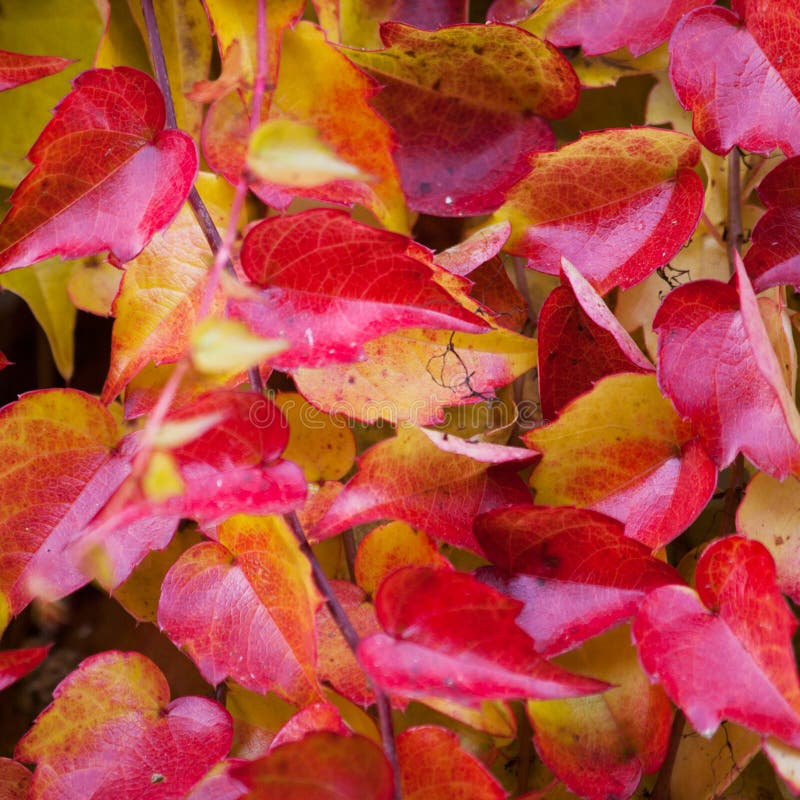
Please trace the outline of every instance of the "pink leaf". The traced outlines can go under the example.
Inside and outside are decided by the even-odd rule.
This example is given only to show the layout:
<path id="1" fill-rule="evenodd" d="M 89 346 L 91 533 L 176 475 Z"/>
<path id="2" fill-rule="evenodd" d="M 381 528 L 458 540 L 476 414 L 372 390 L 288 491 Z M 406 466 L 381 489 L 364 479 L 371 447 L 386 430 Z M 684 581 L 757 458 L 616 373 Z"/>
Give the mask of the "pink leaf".
<path id="1" fill-rule="evenodd" d="M 800 198 L 800 157 L 794 157 L 780 164 L 770 172 L 757 188 L 758 196 L 767 208 L 766 213 L 757 221 L 752 234 L 752 244 L 743 259 L 756 293 L 772 286 L 787 284 L 795 286 L 796 291 L 800 286 Z"/>
<path id="2" fill-rule="evenodd" d="M 90 70 L 75 78 L 73 91 L 60 103 L 51 122 L 45 128 L 28 155 L 35 166 L 11 196 L 12 207 L 0 225 L 0 272 L 19 267 L 56 255 L 71 259 L 109 250 L 113 259 L 123 263 L 135 257 L 146 245 L 154 233 L 170 223 L 188 195 L 196 175 L 198 160 L 195 144 L 187 134 L 176 130 L 164 130 L 165 112 L 163 97 L 155 82 L 145 74 L 126 66 L 109 70 Z"/>
<path id="3" fill-rule="evenodd" d="M 52 702 L 17 745 L 16 758 L 37 764 L 30 797 L 40 800 L 83 800 L 90 797 L 123 800 L 170 800 L 184 795 L 215 762 L 227 755 L 232 739 L 231 717 L 216 701 L 201 697 L 183 697 L 170 702 L 167 681 L 155 664 L 141 654 L 110 651 L 87 658 L 54 689 Z"/>
<path id="4" fill-rule="evenodd" d="M 762 544 L 734 536 L 712 542 L 698 561 L 696 573 L 697 592 L 686 587 L 670 586 L 657 589 L 647 596 L 632 629 L 643 667 L 653 680 L 659 681 L 699 733 L 709 737 L 724 718 L 742 724 L 762 734 L 776 736 L 797 747 L 800 742 L 800 687 L 792 644 L 796 621 L 776 586 L 774 561 Z"/>
<path id="5" fill-rule="evenodd" d="M 654 326 L 659 335 L 658 370 L 659 385 L 671 399 L 679 413 L 690 418 L 707 451 L 720 469 L 727 466 L 740 451 L 764 471 L 780 479 L 800 466 L 800 420 L 759 312 L 758 304 L 741 260 L 737 258 L 736 286 L 710 280 L 695 281 L 677 288 L 668 295 L 655 317 Z"/>
<path id="6" fill-rule="evenodd" d="M 670 43 L 670 76 L 677 96 L 683 106 L 693 112 L 693 130 L 702 143 L 715 153 L 724 154 L 736 146 L 746 150 L 767 154 L 777 146 L 790 156 L 800 150 L 800 81 L 798 77 L 799 56 L 794 45 L 800 35 L 800 4 L 795 0 L 733 0 L 732 11 L 716 6 L 700 8 L 686 15 L 676 27 Z"/>
<path id="7" fill-rule="evenodd" d="M 672 567 L 652 557 L 648 548 L 624 535 L 624 525 L 595 511 L 574 508 L 533 506 L 504 509 L 476 517 L 474 529 L 476 537 L 495 567 L 480 568 L 479 579 L 525 604 L 517 622 L 535 641 L 537 652 L 549 656 L 565 651 L 634 615 L 647 592 L 665 584 L 682 583 L 680 576 Z"/>

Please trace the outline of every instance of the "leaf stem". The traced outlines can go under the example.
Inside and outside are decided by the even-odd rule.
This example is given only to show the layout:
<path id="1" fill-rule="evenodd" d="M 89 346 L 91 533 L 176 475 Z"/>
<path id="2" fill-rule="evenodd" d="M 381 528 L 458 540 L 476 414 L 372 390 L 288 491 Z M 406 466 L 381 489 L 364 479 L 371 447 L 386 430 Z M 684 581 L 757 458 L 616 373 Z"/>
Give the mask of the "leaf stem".
<path id="1" fill-rule="evenodd" d="M 194 188 L 188 198 L 197 220 L 215 256 L 208 278 L 198 317 L 205 317 L 210 307 L 224 267 L 233 272 L 231 254 L 237 231 L 237 222 L 242 210 L 247 190 L 247 179 L 243 171 L 237 183 L 225 235 L 221 237 L 204 203 Z M 335 621 L 353 652 L 357 652 L 359 637 L 352 623 L 334 593 L 329 581 L 308 542 L 296 514 L 293 510 L 285 516 L 302 552 L 310 564 L 314 581 L 325 600 Z M 177 128 L 175 113 L 165 64 L 163 47 L 151 0 L 141 0 L 157 80 L 165 98 L 168 124 Z M 266 17 L 265 0 L 257 0 L 257 68 L 253 92 L 250 120 L 250 132 L 259 125 L 266 84 Z M 373 685 L 384 751 L 393 771 L 395 800 L 401 800 L 399 769 L 389 699 L 379 687 Z M 170 392 L 162 392 L 157 408 L 164 407 L 161 420 L 177 390 L 179 380 L 175 380 Z M 250 371 L 250 381 L 254 391 L 264 392 L 257 368 Z M 151 428 L 156 430 L 160 421 Z M 185 371 L 189 366 L 182 362 Z"/>
<path id="2" fill-rule="evenodd" d="M 735 274 L 735 254 L 739 252 L 743 236 L 741 202 L 740 156 L 735 148 L 728 154 L 728 211 L 726 247 L 731 274 Z"/>
<path id="3" fill-rule="evenodd" d="M 667 752 L 651 796 L 651 800 L 670 800 L 671 792 L 671 778 L 686 722 L 685 714 L 681 709 L 677 709 L 674 717 L 669 740 Z"/>
<path id="4" fill-rule="evenodd" d="M 292 511 L 284 515 L 301 551 L 309 562 L 315 583 L 326 602 L 333 618 L 350 648 L 356 656 L 360 638 L 346 612 L 336 596 L 328 578 L 310 546 L 296 513 Z M 374 682 L 370 681 L 375 697 L 384 752 L 392 768 L 394 778 L 395 800 L 401 800 L 399 768 L 389 698 Z"/>

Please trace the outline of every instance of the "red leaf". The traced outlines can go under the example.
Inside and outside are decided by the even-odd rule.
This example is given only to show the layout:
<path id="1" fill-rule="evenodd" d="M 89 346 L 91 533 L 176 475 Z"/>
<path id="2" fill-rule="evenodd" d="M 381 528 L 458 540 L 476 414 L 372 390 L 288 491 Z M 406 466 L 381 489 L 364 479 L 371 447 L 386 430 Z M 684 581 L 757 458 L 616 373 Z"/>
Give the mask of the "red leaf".
<path id="1" fill-rule="evenodd" d="M 589 283 L 572 265 L 565 261 L 562 266 L 565 285 L 553 290 L 542 307 L 537 321 L 537 339 L 540 352 L 546 354 L 539 362 L 539 383 L 542 414 L 545 420 L 553 420 L 560 410 L 576 397 L 590 390 L 595 382 L 606 375 L 622 372 L 644 373 L 654 371 L 652 366 Z"/>
<path id="2" fill-rule="evenodd" d="M 28 55 L 0 50 L 0 92 L 56 73 L 66 68 L 73 60 L 55 56 Z"/>
<path id="3" fill-rule="evenodd" d="M 496 568 L 482 568 L 477 575 L 480 579 L 525 604 L 517 622 L 535 641 L 537 651 L 547 657 L 565 651 L 634 615 L 647 592 L 665 584 L 684 583 L 672 567 L 652 557 L 647 547 L 624 535 L 624 525 L 594 511 L 564 507 L 528 506 L 498 510 L 475 518 L 474 534 Z"/>
<path id="4" fill-rule="evenodd" d="M 513 232 L 506 249 L 517 255 L 529 257 L 529 267 L 551 274 L 560 274 L 562 257 L 567 258 L 602 295 L 617 286 L 628 287 L 638 283 L 657 268 L 669 262 L 695 229 L 703 207 L 704 193 L 701 181 L 693 169 L 700 156 L 700 147 L 694 139 L 676 132 L 650 128 L 592 132 L 552 153 L 532 154 L 530 173 L 510 190 L 505 204 L 494 214 L 493 221 L 510 220 Z"/>
<path id="5" fill-rule="evenodd" d="M 135 257 L 146 245 L 154 233 L 170 223 L 188 195 L 196 175 L 199 160 L 193 140 L 180 130 L 164 130 L 165 114 L 163 97 L 155 82 L 145 74 L 126 66 L 109 70 L 90 70 L 75 78 L 73 91 L 60 103 L 51 122 L 45 128 L 28 155 L 35 166 L 11 196 L 12 207 L 0 226 L 0 271 L 24 266 L 54 255 L 75 258 L 109 250 L 113 259 L 123 263 Z"/>
<path id="6" fill-rule="evenodd" d="M 480 443 L 475 443 L 405 425 L 399 429 L 396 437 L 377 444 L 365 452 L 359 459 L 359 471 L 338 495 L 324 517 L 310 533 L 310 538 L 317 541 L 330 537 L 351 526 L 381 519 L 401 519 L 434 537 L 477 552 L 481 551 L 471 532 L 472 519 L 479 512 L 530 501 L 530 494 L 514 472 L 536 457 L 525 449 Z M 487 471 L 491 463 L 513 462 L 501 473 Z"/>
<path id="7" fill-rule="evenodd" d="M 757 221 L 752 234 L 752 244 L 743 259 L 756 293 L 772 286 L 788 284 L 800 289 L 800 237 L 797 232 L 800 228 L 800 157 L 794 157 L 780 164 L 770 172 L 757 188 L 758 196 L 767 208 L 766 213 Z"/>
<path id="8" fill-rule="evenodd" d="M 46 657 L 51 645 L 46 646 L 12 650 L 0 651 L 0 692 L 4 689 L 37 667 Z"/>
<path id="9" fill-rule="evenodd" d="M 377 744 L 361 736 L 343 736 L 328 732 L 310 733 L 300 741 L 286 744 L 273 750 L 265 757 L 232 769 L 233 776 L 244 783 L 250 790 L 249 796 L 253 800 L 270 800 L 279 797 L 283 800 L 373 800 L 393 800 L 393 783 L 391 767 Z"/>
<path id="10" fill-rule="evenodd" d="M 732 11 L 716 6 L 697 9 L 687 15 L 676 27 L 670 42 L 670 74 L 675 92 L 682 105 L 693 112 L 693 130 L 702 143 L 713 152 L 724 154 L 736 146 L 746 150 L 767 154 L 778 145 L 788 156 L 800 151 L 800 84 L 797 70 L 800 63 L 794 43 L 800 36 L 800 5 L 794 0 L 733 0 Z"/>
<path id="11" fill-rule="evenodd" d="M 800 742 L 800 684 L 791 641 L 797 622 L 776 586 L 774 561 L 762 544 L 734 536 L 712 542 L 698 561 L 696 573 L 697 592 L 686 587 L 668 586 L 656 590 L 647 596 L 632 628 L 642 664 L 652 679 L 661 682 L 672 699 L 680 706 L 695 729 L 704 736 L 711 735 L 723 719 L 740 723 L 762 734 L 776 736 L 797 747 Z"/>
<path id="12" fill-rule="evenodd" d="M 401 235 L 373 228 L 352 219 L 344 212 L 318 208 L 301 214 L 266 219 L 249 231 L 242 249 L 242 266 L 250 280 L 265 288 L 258 299 L 232 299 L 229 304 L 230 315 L 243 320 L 260 336 L 288 339 L 292 347 L 270 361 L 277 369 L 312 367 L 359 360 L 364 342 L 402 328 L 442 328 L 479 333 L 488 327 L 485 322 L 464 308 L 435 281 L 436 271 L 430 252 Z"/>
<path id="13" fill-rule="evenodd" d="M 4 369 L 14 364 L 14 362 L 9 361 L 7 357 L 6 357 L 4 353 L 0 352 L 0 370 Z"/>
<path id="14" fill-rule="evenodd" d="M 158 623 L 176 644 L 187 649 L 202 675 L 214 686 L 229 676 L 246 688 L 262 693 L 272 690 L 294 703 L 301 705 L 318 700 L 320 692 L 315 676 L 316 649 L 314 619 L 318 599 L 312 583 L 308 563 L 298 550 L 292 535 L 278 517 L 258 518 L 238 515 L 220 526 L 218 534 L 221 543 L 205 542 L 194 546 L 184 553 L 167 573 L 162 586 L 158 612 Z"/>
<path id="15" fill-rule="evenodd" d="M 402 794 L 406 798 L 423 797 L 427 800 L 504 800 L 506 792 L 481 762 L 461 747 L 457 736 L 449 730 L 431 725 L 426 725 L 406 729 L 396 739 Z"/>
<path id="16" fill-rule="evenodd" d="M 308 733 L 322 731 L 326 731 L 345 736 L 351 732 L 344 723 L 337 707 L 329 702 L 318 702 L 304 707 L 287 722 L 278 732 L 270 745 L 270 750 L 293 741 L 298 741 L 304 738 Z"/>
<path id="17" fill-rule="evenodd" d="M 679 413 L 691 420 L 706 449 L 719 468 L 727 466 L 740 451 L 764 471 L 780 479 L 800 466 L 800 420 L 759 312 L 758 304 L 741 260 L 737 258 L 736 286 L 710 280 L 695 281 L 679 287 L 669 294 L 656 315 L 653 324 L 659 335 L 658 374 L 660 387 L 672 400 Z"/>
<path id="18" fill-rule="evenodd" d="M 370 102 L 395 130 L 399 144 L 396 159 L 410 208 L 441 216 L 475 215 L 492 211 L 503 202 L 506 191 L 527 172 L 527 153 L 553 149 L 556 140 L 544 118 L 564 117 L 577 106 L 580 82 L 568 62 L 553 46 L 514 26 L 460 25 L 428 32 L 395 22 L 385 22 L 381 27 L 384 51 L 342 50 L 345 54 L 384 87 Z"/>
<path id="19" fill-rule="evenodd" d="M 141 654 L 110 651 L 87 658 L 53 690 L 53 702 L 37 719 L 32 729 L 18 742 L 16 758 L 37 764 L 30 795 L 38 800 L 81 800 L 89 797 L 125 800 L 166 800 L 184 795 L 216 761 L 227 755 L 233 737 L 230 715 L 215 701 L 200 697 L 182 697 L 169 703 L 169 687 L 159 668 Z"/>
<path id="20" fill-rule="evenodd" d="M 376 611 L 386 634 L 376 634 L 360 641 L 358 658 L 373 681 L 388 691 L 412 698 L 439 697 L 474 706 L 484 699 L 541 698 L 572 697 L 602 691 L 607 685 L 601 682 L 572 675 L 546 661 L 536 653 L 533 642 L 514 621 L 521 610 L 521 603 L 505 596 L 467 574 L 426 567 L 407 567 L 392 573 L 381 585 L 376 598 Z"/>
<path id="21" fill-rule="evenodd" d="M 287 442 L 288 434 L 283 417 L 271 401 L 251 393 L 218 390 L 166 415 L 167 424 L 181 424 L 208 417 L 215 423 L 196 438 L 169 451 L 184 489 L 163 499 L 147 497 L 139 484 L 129 480 L 120 487 L 114 499 L 108 498 L 93 507 L 91 516 L 48 544 L 29 569 L 29 580 L 34 580 L 41 594 L 52 599 L 63 596 L 93 577 L 99 565 L 103 584 L 113 589 L 125 580 L 148 552 L 166 547 L 180 518 L 192 518 L 209 527 L 236 513 L 277 514 L 301 506 L 308 488 L 301 469 L 291 462 L 275 460 Z M 126 476 L 138 446 L 138 432 L 125 437 L 116 455 L 123 462 Z M 92 521 L 92 517 L 107 504 L 109 508 Z"/>
<path id="22" fill-rule="evenodd" d="M 4 498 L 0 511 L 0 539 L 4 542 L 0 559 L 0 593 L 6 594 L 13 613 L 19 613 L 35 595 L 29 579 L 43 564 L 48 578 L 65 596 L 88 581 L 73 565 L 52 557 L 50 553 L 62 551 L 91 520 L 130 472 L 129 458 L 115 449 L 119 434 L 116 423 L 105 407 L 92 396 L 71 389 L 54 389 L 29 393 L 0 411 L 0 446 L 3 452 L 2 475 Z"/>
<path id="23" fill-rule="evenodd" d="M 668 39 L 676 23 L 690 10 L 708 4 L 710 0 L 638 0 L 634 3 L 620 5 L 611 15 L 606 0 L 544 0 L 538 7 L 531 18 L 523 25 L 559 47 L 580 46 L 586 56 L 608 53 L 626 47 L 635 57 L 643 54 Z"/>

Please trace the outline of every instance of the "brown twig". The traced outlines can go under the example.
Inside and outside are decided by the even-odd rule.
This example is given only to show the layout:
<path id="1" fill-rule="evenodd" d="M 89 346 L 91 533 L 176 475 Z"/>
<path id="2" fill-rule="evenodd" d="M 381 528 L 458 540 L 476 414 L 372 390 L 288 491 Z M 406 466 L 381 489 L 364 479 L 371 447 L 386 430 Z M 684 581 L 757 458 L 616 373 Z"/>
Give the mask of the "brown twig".
<path id="1" fill-rule="evenodd" d="M 677 709 L 674 717 L 669 740 L 667 752 L 651 796 L 651 800 L 670 800 L 671 791 L 670 787 L 672 774 L 686 721 L 683 710 Z"/>
<path id="2" fill-rule="evenodd" d="M 360 638 L 347 614 L 335 594 L 328 578 L 310 546 L 296 513 L 292 511 L 284 516 L 302 552 L 310 564 L 314 581 L 327 604 L 331 614 L 350 648 L 356 656 Z M 399 770 L 389 698 L 375 683 L 371 682 L 375 697 L 384 752 L 393 769 L 396 800 L 401 800 L 400 789 Z"/>
<path id="3" fill-rule="evenodd" d="M 726 247 L 731 274 L 735 274 L 735 254 L 739 252 L 743 237 L 741 206 L 740 157 L 737 149 L 732 149 L 728 156 L 728 210 Z"/>

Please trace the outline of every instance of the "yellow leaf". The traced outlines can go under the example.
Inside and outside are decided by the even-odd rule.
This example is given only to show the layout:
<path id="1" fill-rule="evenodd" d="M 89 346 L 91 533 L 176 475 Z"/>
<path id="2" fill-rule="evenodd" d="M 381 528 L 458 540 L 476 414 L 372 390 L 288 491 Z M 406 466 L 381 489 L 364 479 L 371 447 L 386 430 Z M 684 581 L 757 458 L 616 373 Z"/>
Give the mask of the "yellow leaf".
<path id="1" fill-rule="evenodd" d="M 51 258 L 28 267 L 10 271 L 0 276 L 0 286 L 23 298 L 46 334 L 58 371 L 67 382 L 72 378 L 74 365 L 74 333 L 76 317 L 76 310 L 67 293 L 67 287 L 72 276 L 81 265 L 81 261 L 62 261 L 57 258 Z"/>
<path id="2" fill-rule="evenodd" d="M 667 44 L 665 43 L 635 59 L 625 48 L 598 56 L 586 56 L 581 53 L 570 61 L 584 88 L 597 88 L 615 85 L 620 78 L 643 74 L 647 74 L 667 69 L 669 58 Z"/>
<path id="3" fill-rule="evenodd" d="M 590 674 L 614 685 L 609 691 L 586 697 L 547 701 L 528 701 L 527 710 L 534 728 L 537 751 L 547 766 L 579 796 L 587 796 L 594 788 L 597 796 L 629 796 L 638 784 L 643 772 L 654 772 L 661 765 L 667 749 L 673 713 L 671 704 L 660 686 L 653 685 L 640 667 L 636 650 L 632 645 L 629 626 L 620 626 L 585 643 L 579 648 L 558 658 L 559 665 L 579 674 Z"/>
<path id="4" fill-rule="evenodd" d="M 151 66 L 145 42 L 126 0 L 109 0 L 110 14 L 108 25 L 98 48 L 95 64 L 96 68 L 110 68 L 121 65 L 127 65 L 145 72 L 151 72 Z"/>
<path id="5" fill-rule="evenodd" d="M 70 90 L 70 82 L 79 73 L 92 67 L 96 49 L 106 23 L 97 0 L 49 0 L 46 4 L 24 0 L 3 0 L 0 30 L 0 49 L 34 55 L 56 55 L 77 60 L 58 74 L 0 93 L 0 185 L 13 187 L 17 185 L 30 168 L 26 155 L 43 128 L 51 119 L 51 111 Z"/>
<path id="6" fill-rule="evenodd" d="M 289 343 L 281 339 L 266 339 L 251 333 L 245 325 L 238 321 L 214 318 L 209 318 L 200 322 L 194 329 L 191 336 L 191 355 L 194 366 L 199 372 L 206 374 L 225 374 L 235 370 L 243 371 L 254 365 L 258 364 L 287 349 Z"/>
<path id="7" fill-rule="evenodd" d="M 279 394 L 273 399 L 286 418 L 289 429 L 289 442 L 282 457 L 295 462 L 303 469 L 306 479 L 311 482 L 334 480 L 341 478 L 352 468 L 356 453 L 354 437 L 344 418 L 331 416 L 309 404 L 300 394 L 288 392 Z"/>
<path id="8" fill-rule="evenodd" d="M 174 457 L 168 453 L 157 451 L 152 454 L 149 463 L 142 480 L 142 487 L 146 496 L 154 502 L 158 503 L 179 495 L 184 491 L 185 485 Z"/>
<path id="9" fill-rule="evenodd" d="M 762 739 L 758 734 L 729 722 L 724 722 L 711 738 L 704 737 L 692 730 L 688 723 L 681 737 L 670 782 L 670 797 L 674 800 L 714 800 L 726 795 L 726 789 L 731 785 L 760 750 Z M 730 795 L 745 797 L 751 795 Z"/>
<path id="10" fill-rule="evenodd" d="M 507 385 L 537 363 L 536 341 L 503 329 L 494 330 L 484 334 L 463 334 L 446 331 L 409 329 L 399 333 L 386 335 L 367 342 L 364 347 L 366 359 L 360 362 L 314 369 L 299 369 L 295 375 L 297 387 L 305 397 L 318 406 L 332 413 L 340 413 L 365 422 L 384 420 L 392 422 L 410 421 L 419 426 L 441 422 L 447 407 L 494 397 L 494 389 Z"/>
<path id="11" fill-rule="evenodd" d="M 411 566 L 427 566 L 449 568 L 449 562 L 440 554 L 434 541 L 426 534 L 401 521 L 394 521 L 376 527 L 366 535 L 359 545 L 355 561 L 355 576 L 358 583 L 369 595 L 374 595 L 383 579 L 400 567 Z"/>
<path id="12" fill-rule="evenodd" d="M 207 16 L 200 0 L 155 0 L 153 4 L 164 49 L 164 54 L 179 128 L 183 129 L 198 140 L 202 121 L 202 107 L 187 97 L 196 82 L 207 78 L 211 60 L 212 43 Z M 147 36 L 140 4 L 134 0 L 129 0 L 129 7 L 146 41 Z"/>
<path id="13" fill-rule="evenodd" d="M 139 621 L 157 623 L 157 609 L 161 586 L 165 575 L 184 551 L 204 540 L 193 525 L 187 525 L 179 528 L 166 548 L 159 551 L 151 551 L 124 582 L 113 591 L 113 596 L 129 614 Z"/>
<path id="14" fill-rule="evenodd" d="M 342 159 L 321 139 L 317 130 L 312 126 L 288 120 L 271 120 L 259 126 L 250 139 L 247 161 L 248 167 L 258 178 L 283 185 L 304 188 L 319 186 L 333 180 L 368 181 L 371 177 L 352 164 Z"/>
<path id="15" fill-rule="evenodd" d="M 123 275 L 123 271 L 104 261 L 98 263 L 98 259 L 86 258 L 72 274 L 67 284 L 67 293 L 71 301 L 77 308 L 98 316 L 111 316 L 113 302 L 118 292 Z"/>

